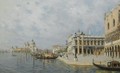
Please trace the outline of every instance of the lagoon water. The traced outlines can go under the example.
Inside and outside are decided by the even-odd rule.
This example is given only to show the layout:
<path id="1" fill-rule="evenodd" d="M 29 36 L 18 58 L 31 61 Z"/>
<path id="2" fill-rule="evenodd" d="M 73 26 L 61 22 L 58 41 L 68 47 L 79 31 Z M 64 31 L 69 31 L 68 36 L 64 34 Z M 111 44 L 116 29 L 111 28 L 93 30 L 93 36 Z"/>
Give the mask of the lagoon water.
<path id="1" fill-rule="evenodd" d="M 120 72 L 111 71 L 107 71 L 101 70 L 93 66 L 71 66 L 64 63 L 58 60 L 37 60 L 32 57 L 28 54 L 18 53 L 20 54 L 16 53 L 16 55 L 12 56 L 12 54 L 10 53 L 3 53 L 1 54 L 0 55 L 0 73 L 120 73 Z"/>

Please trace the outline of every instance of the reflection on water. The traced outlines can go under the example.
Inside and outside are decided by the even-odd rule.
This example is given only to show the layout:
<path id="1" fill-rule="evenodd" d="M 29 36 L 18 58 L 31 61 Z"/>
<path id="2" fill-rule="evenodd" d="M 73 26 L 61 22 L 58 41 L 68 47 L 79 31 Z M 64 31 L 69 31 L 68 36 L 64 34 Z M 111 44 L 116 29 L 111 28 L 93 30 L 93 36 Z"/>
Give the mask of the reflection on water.
<path id="1" fill-rule="evenodd" d="M 38 60 L 32 57 L 28 54 L 20 53 L 15 53 L 17 54 L 13 56 L 12 54 L 8 53 L 3 53 L 5 54 L 0 54 L 0 73 L 118 73 L 120 72 L 110 71 L 106 71 L 95 68 L 97 67 L 91 66 L 74 66 L 68 65 L 58 60 Z"/>

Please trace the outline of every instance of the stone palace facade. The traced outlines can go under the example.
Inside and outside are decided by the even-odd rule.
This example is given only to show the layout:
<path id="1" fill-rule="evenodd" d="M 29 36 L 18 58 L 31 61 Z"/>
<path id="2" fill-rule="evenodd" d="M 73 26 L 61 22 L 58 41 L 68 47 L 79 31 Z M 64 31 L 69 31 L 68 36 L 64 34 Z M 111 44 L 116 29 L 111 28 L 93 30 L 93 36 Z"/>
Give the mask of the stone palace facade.
<path id="1" fill-rule="evenodd" d="M 120 58 L 120 5 L 116 5 L 118 6 L 111 11 L 105 14 L 105 20 L 104 18 L 105 22 L 105 52 L 108 57 L 116 58 Z"/>
<path id="2" fill-rule="evenodd" d="M 94 54 L 98 55 L 101 54 L 104 49 L 104 36 L 94 36 L 86 35 L 82 32 L 83 33 L 77 32 L 79 33 L 76 33 L 68 37 L 67 44 L 67 52 L 69 53 L 73 53 L 78 55 L 82 54 L 85 55 Z"/>

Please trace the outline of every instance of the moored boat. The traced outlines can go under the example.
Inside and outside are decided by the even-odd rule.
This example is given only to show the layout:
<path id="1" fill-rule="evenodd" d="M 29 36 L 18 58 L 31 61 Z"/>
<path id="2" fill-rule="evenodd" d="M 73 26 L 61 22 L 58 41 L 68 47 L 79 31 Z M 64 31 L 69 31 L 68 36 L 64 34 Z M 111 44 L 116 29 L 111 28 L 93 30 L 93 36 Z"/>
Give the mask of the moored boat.
<path id="1" fill-rule="evenodd" d="M 103 65 L 95 64 L 93 60 L 93 65 L 100 69 L 104 70 L 115 71 L 120 71 L 120 62 L 116 61 L 113 61 L 107 62 L 107 66 L 105 65 Z"/>
<path id="2" fill-rule="evenodd" d="M 55 54 L 51 53 L 48 53 L 44 54 L 40 54 L 35 57 L 38 59 L 56 59 L 58 56 Z"/>

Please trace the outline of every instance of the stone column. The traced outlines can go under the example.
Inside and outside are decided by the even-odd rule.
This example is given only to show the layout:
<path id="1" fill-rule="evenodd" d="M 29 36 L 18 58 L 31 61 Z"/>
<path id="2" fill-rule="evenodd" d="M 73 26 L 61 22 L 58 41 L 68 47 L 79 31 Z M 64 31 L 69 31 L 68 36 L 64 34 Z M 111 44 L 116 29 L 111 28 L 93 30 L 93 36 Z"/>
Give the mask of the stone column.
<path id="1" fill-rule="evenodd" d="M 107 56 L 109 56 L 109 48 L 107 48 Z"/>
<path id="2" fill-rule="evenodd" d="M 105 54 L 107 57 L 107 48 L 105 48 Z"/>
<path id="3" fill-rule="evenodd" d="M 100 43 L 102 43 L 100 39 L 99 44 L 99 45 L 103 45 Z"/>
<path id="4" fill-rule="evenodd" d="M 89 39 L 88 41 L 89 45 L 91 45 L 91 41 Z"/>
<path id="5" fill-rule="evenodd" d="M 119 59 L 119 46 L 117 46 L 117 56 Z"/>
<path id="6" fill-rule="evenodd" d="M 80 54 L 80 44 L 79 40 L 80 40 L 78 36 L 77 37 L 77 53 Z"/>
<path id="7" fill-rule="evenodd" d="M 88 49 L 86 47 L 86 55 L 88 55 Z"/>
<path id="8" fill-rule="evenodd" d="M 96 40 L 94 40 L 94 46 L 96 46 Z"/>
<path id="9" fill-rule="evenodd" d="M 81 49 L 82 47 L 81 51 L 82 49 L 82 53 L 84 56 L 84 35 L 81 35 L 81 44 L 82 42 Z"/>
<path id="10" fill-rule="evenodd" d="M 108 48 L 108 56 L 110 56 L 110 48 Z"/>
<path id="11" fill-rule="evenodd" d="M 96 45 L 98 45 L 98 40 L 96 40 Z"/>
<path id="12" fill-rule="evenodd" d="M 90 55 L 91 53 L 91 49 L 89 47 Z"/>

